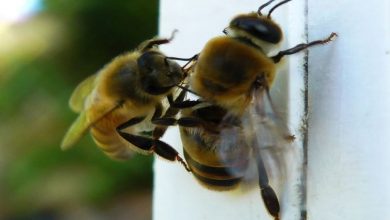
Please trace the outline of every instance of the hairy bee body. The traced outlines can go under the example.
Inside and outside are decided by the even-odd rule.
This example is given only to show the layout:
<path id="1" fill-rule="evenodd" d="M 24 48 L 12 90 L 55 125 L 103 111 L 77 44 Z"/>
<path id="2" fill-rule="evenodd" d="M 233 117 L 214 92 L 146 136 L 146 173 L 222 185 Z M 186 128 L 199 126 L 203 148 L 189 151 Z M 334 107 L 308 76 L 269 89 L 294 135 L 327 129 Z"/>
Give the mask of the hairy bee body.
<path id="1" fill-rule="evenodd" d="M 253 99 L 253 92 L 256 80 L 271 87 L 276 73 L 276 63 L 257 45 L 248 38 L 229 36 L 219 36 L 208 41 L 199 55 L 194 65 L 190 80 L 191 88 L 201 99 L 205 104 L 181 111 L 183 117 L 195 118 L 203 126 L 193 127 L 180 126 L 181 137 L 186 159 L 196 178 L 204 185 L 211 189 L 218 190 L 228 190 L 238 185 L 244 176 L 252 157 L 253 149 L 248 138 L 249 133 L 245 129 L 242 119 Z M 250 14 L 250 16 L 258 17 L 256 15 Z"/>
<path id="2" fill-rule="evenodd" d="M 117 109 L 107 114 L 93 125 L 90 130 L 93 138 L 96 143 L 103 151 L 106 154 L 112 158 L 119 159 L 126 159 L 136 151 L 142 153 L 146 153 L 122 138 L 116 131 L 116 127 L 132 118 L 146 115 L 148 117 L 136 126 L 132 126 L 126 129 L 127 133 L 140 134 L 150 137 L 151 133 L 155 126 L 151 123 L 150 119 L 154 112 L 154 107 L 163 101 L 164 96 L 153 96 L 145 94 L 141 91 L 136 91 L 137 86 L 120 88 L 114 84 L 118 83 L 113 80 L 120 80 L 129 82 L 137 80 L 126 76 L 122 80 L 120 75 L 121 71 L 136 69 L 138 64 L 135 62 L 140 56 L 140 52 L 133 52 L 117 58 L 105 68 L 101 74 L 100 81 L 96 88 L 96 92 L 91 94 L 91 102 L 88 107 L 87 114 L 87 118 L 91 121 L 99 117 L 100 113 L 105 111 L 108 106 L 114 106 L 118 105 L 117 100 L 125 100 Z"/>
<path id="3" fill-rule="evenodd" d="M 277 195 L 271 186 L 267 173 L 276 174 L 278 180 L 284 179 L 287 168 L 283 160 L 290 151 L 284 147 L 295 138 L 288 130 L 287 126 L 280 119 L 274 109 L 269 92 L 275 78 L 277 68 L 280 61 L 284 56 L 296 53 L 314 45 L 324 44 L 332 40 L 337 35 L 333 33 L 326 39 L 300 44 L 287 50 L 279 51 L 276 55 L 270 56 L 273 51 L 278 49 L 283 37 L 282 29 L 270 17 L 273 10 L 291 0 L 281 1 L 272 8 L 267 16 L 261 13 L 262 9 L 275 0 L 270 0 L 259 7 L 258 12 L 238 15 L 231 20 L 228 27 L 224 29 L 225 36 L 216 37 L 208 41 L 200 53 L 192 58 L 193 64 L 190 69 L 190 90 L 200 98 L 193 103 L 201 103 L 181 111 L 181 117 L 178 121 L 185 158 L 196 179 L 203 185 L 214 190 L 228 190 L 238 185 L 243 179 L 249 170 L 249 164 L 255 164 L 257 170 L 258 182 L 261 194 L 265 207 L 275 220 L 280 218 L 280 207 Z"/>
<path id="4" fill-rule="evenodd" d="M 103 152 L 111 158 L 116 159 L 128 159 L 133 153 L 135 151 L 142 153 L 146 153 L 130 143 L 124 140 L 116 131 L 116 127 L 121 124 L 129 120 L 132 116 L 136 117 L 140 115 L 134 114 L 129 114 L 128 107 L 123 107 L 123 109 L 109 114 L 97 122 L 90 128 L 90 132 L 95 142 Z M 151 133 L 154 127 L 149 123 L 145 123 L 145 129 L 137 129 L 141 125 L 137 125 L 137 127 L 132 127 L 126 130 L 126 132 L 136 134 L 146 134 Z M 151 137 L 151 135 L 146 135 L 147 137 Z"/>
<path id="5" fill-rule="evenodd" d="M 134 151 L 148 154 L 154 151 L 133 145 L 137 140 L 130 142 L 121 136 L 118 130 L 134 135 L 138 137 L 152 138 L 152 133 L 156 126 L 151 122 L 152 117 L 158 117 L 167 110 L 168 104 L 164 99 L 169 95 L 173 95 L 172 88 L 183 79 L 183 73 L 180 66 L 175 62 L 165 59 L 166 57 L 156 48 L 149 42 L 155 42 L 160 43 L 160 39 L 144 41 L 137 50 L 123 54 L 115 58 L 96 74 L 87 78 L 76 88 L 71 97 L 70 102 L 71 109 L 80 114 L 78 118 L 72 125 L 62 142 L 62 148 L 66 149 L 72 146 L 81 138 L 83 134 L 89 130 L 95 142 L 103 152 L 113 159 L 127 159 L 132 155 Z M 131 122 L 129 126 L 121 126 L 129 121 Z"/>
<path id="6" fill-rule="evenodd" d="M 191 80 L 191 86 L 196 93 L 205 100 L 215 103 L 228 110 L 236 114 L 240 114 L 249 104 L 248 93 L 256 77 L 265 77 L 270 86 L 275 78 L 276 64 L 258 48 L 249 45 L 244 41 L 227 36 L 222 36 L 214 38 L 207 42 L 199 57 L 195 66 L 194 75 Z"/>
<path id="7" fill-rule="evenodd" d="M 275 66 L 270 59 L 257 49 L 237 40 L 227 36 L 221 36 L 209 40 L 204 47 L 197 60 L 191 80 L 191 88 L 208 104 L 181 111 L 182 117 L 193 117 L 201 120 L 204 126 L 194 128 L 180 127 L 181 137 L 183 144 L 186 161 L 192 170 L 195 177 L 208 188 L 216 190 L 228 190 L 237 186 L 245 174 L 251 156 L 251 147 L 246 143 L 243 131 L 240 127 L 242 122 L 226 124 L 224 131 L 229 130 L 230 135 L 225 137 L 225 140 L 221 139 L 221 123 L 228 113 L 235 116 L 237 121 L 249 103 L 248 90 L 257 75 L 266 72 L 273 78 L 275 71 Z M 213 127 L 218 129 L 215 131 L 206 130 Z"/>
<path id="8" fill-rule="evenodd" d="M 197 118 L 205 126 L 193 128 L 181 126 L 180 131 L 184 154 L 186 160 L 194 175 L 200 183 L 208 188 L 215 190 L 228 190 L 237 186 L 238 184 L 245 175 L 249 161 L 251 149 L 245 141 L 244 135 L 238 124 L 229 124 L 231 135 L 229 139 L 221 139 L 221 134 L 220 130 L 212 131 L 205 128 L 214 128 L 218 127 L 226 114 L 226 110 L 215 105 L 206 104 L 201 106 L 197 106 L 191 109 L 183 110 L 181 113 L 183 117 L 188 117 Z"/>

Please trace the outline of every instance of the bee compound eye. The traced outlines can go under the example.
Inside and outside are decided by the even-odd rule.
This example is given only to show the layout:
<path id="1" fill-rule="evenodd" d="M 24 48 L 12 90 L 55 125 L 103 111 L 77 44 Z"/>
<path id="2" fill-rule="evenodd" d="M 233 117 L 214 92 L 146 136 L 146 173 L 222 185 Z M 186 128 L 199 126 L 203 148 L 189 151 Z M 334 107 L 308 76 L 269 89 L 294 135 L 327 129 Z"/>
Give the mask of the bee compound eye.
<path id="1" fill-rule="evenodd" d="M 258 39 L 274 44 L 276 44 L 280 42 L 282 38 L 282 34 L 281 30 L 279 26 L 269 19 L 249 16 L 242 16 L 234 19 L 232 21 L 230 25 L 235 28 L 249 34 Z"/>
<path id="2" fill-rule="evenodd" d="M 144 52 L 137 60 L 137 64 L 140 69 L 143 70 L 149 71 L 149 72 L 154 70 L 156 66 L 158 66 L 161 61 L 161 54 L 155 51 L 146 51 L 148 52 Z"/>

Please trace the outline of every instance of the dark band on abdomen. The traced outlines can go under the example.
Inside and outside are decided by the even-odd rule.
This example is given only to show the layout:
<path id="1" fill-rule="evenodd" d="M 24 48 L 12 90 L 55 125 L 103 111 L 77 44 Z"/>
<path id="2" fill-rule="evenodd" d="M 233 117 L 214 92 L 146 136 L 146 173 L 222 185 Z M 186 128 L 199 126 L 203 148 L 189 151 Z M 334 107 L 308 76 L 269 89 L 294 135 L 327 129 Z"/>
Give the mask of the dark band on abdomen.
<path id="1" fill-rule="evenodd" d="M 222 180 L 212 179 L 198 175 L 197 173 L 193 172 L 193 174 L 196 178 L 202 182 L 207 185 L 221 187 L 232 187 L 236 185 L 240 182 L 242 178 L 241 177 L 239 178 L 226 179 Z"/>
<path id="2" fill-rule="evenodd" d="M 243 174 L 246 169 L 246 165 L 241 167 L 216 167 L 204 165 L 199 163 L 191 158 L 189 154 L 184 150 L 184 156 L 187 162 L 191 168 L 195 177 L 205 184 L 213 186 L 219 186 L 226 187 L 233 186 L 237 184 L 241 181 L 243 175 L 238 175 L 236 173 Z"/>

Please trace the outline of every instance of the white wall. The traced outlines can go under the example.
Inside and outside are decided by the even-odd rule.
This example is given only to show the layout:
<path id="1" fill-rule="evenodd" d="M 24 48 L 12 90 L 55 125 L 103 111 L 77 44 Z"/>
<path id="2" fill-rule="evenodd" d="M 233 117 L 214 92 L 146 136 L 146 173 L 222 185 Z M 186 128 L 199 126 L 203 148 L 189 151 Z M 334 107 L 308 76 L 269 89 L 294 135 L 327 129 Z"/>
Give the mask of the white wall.
<path id="1" fill-rule="evenodd" d="M 309 25 L 309 39 L 315 39 L 322 36 L 324 32 L 336 31 L 340 35 L 332 46 L 314 49 L 310 51 L 309 62 L 309 94 L 310 112 L 309 129 L 308 204 L 308 219 L 390 219 L 390 184 L 389 180 L 390 156 L 390 27 L 390 5 L 388 0 L 356 1 L 348 0 L 334 2 L 310 0 L 308 17 Z"/>
<path id="2" fill-rule="evenodd" d="M 307 24 L 309 41 L 323 38 L 333 31 L 339 33 L 339 38 L 329 45 L 312 48 L 309 54 L 308 80 L 309 108 L 309 140 L 306 153 L 308 157 L 307 184 L 307 218 L 316 220 L 327 219 L 390 219 L 390 211 L 386 211 L 390 204 L 389 176 L 386 172 L 390 167 L 389 158 L 390 112 L 389 92 L 390 84 L 390 39 L 389 0 L 357 1 L 348 0 L 336 1 L 295 0 L 275 11 L 273 17 L 283 28 L 286 32 L 284 49 L 306 40 L 305 25 Z M 157 158 L 155 163 L 154 220 L 189 219 L 271 219 L 264 208 L 257 188 L 242 188 L 229 192 L 213 192 L 202 187 L 177 163 L 170 163 Z M 256 10 L 262 2 L 250 0 L 221 0 L 217 1 L 205 0 L 160 0 L 160 36 L 169 36 L 173 29 L 180 30 L 171 44 L 161 47 L 169 56 L 189 57 L 201 50 L 206 41 L 220 34 L 234 15 Z M 297 139 L 295 145 L 301 155 L 305 152 L 302 147 L 302 137 L 300 133 L 302 122 L 306 117 L 304 111 L 304 53 L 288 57 L 284 70 L 279 73 L 276 85 L 272 88 L 274 98 L 281 109 L 285 109 L 289 115 L 289 124 Z M 283 211 L 283 219 L 300 219 L 300 204 L 306 200 L 299 196 L 299 177 L 305 177 L 305 172 L 293 174 L 295 178 L 288 182 L 287 194 L 282 202 Z M 163 139 L 181 151 L 181 144 L 178 132 L 175 128 L 169 130 Z M 301 164 L 300 155 L 292 163 Z"/>

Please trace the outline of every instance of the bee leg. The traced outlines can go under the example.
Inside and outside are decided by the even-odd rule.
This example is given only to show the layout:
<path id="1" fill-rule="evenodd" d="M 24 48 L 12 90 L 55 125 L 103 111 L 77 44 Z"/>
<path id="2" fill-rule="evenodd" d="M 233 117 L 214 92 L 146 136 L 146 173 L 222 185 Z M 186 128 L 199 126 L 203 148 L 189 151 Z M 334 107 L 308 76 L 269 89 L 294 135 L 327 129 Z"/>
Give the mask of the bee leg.
<path id="1" fill-rule="evenodd" d="M 188 166 L 184 160 L 180 157 L 178 153 L 173 147 L 168 144 L 164 142 L 159 140 L 155 140 L 155 143 L 152 149 L 156 154 L 168 160 L 173 161 L 177 161 L 181 163 L 188 172 L 191 172 L 190 168 Z"/>
<path id="2" fill-rule="evenodd" d="M 178 152 L 172 147 L 168 144 L 162 141 L 155 139 L 145 137 L 131 134 L 119 131 L 120 136 L 122 137 L 130 143 L 144 151 L 153 152 L 162 157 L 170 161 L 177 161 L 181 163 L 187 171 L 191 171 L 188 166 L 182 158 L 180 157 Z"/>
<path id="3" fill-rule="evenodd" d="M 324 44 L 325 44 L 335 39 L 336 36 L 337 38 L 337 34 L 335 33 L 331 33 L 327 39 L 321 40 L 311 41 L 313 42 L 299 44 L 292 48 L 282 51 L 281 51 L 276 55 L 271 57 L 271 59 L 275 62 L 273 63 L 278 63 L 281 59 L 282 57 L 286 55 L 290 55 L 301 51 L 315 45 Z"/>
<path id="4" fill-rule="evenodd" d="M 121 130 L 139 123 L 145 119 L 147 117 L 143 116 L 140 116 L 142 117 L 136 117 L 132 118 L 126 122 L 118 126 L 116 129 L 118 133 L 124 133 Z"/>
<path id="5" fill-rule="evenodd" d="M 189 100 L 183 101 L 185 97 L 186 93 L 187 92 L 183 89 L 175 100 L 174 101 L 172 94 L 169 94 L 167 97 L 170 107 L 167 110 L 163 117 L 159 118 L 157 117 L 153 117 L 152 119 L 152 123 L 158 125 L 164 126 L 168 126 L 175 125 L 176 124 L 178 120 L 174 117 L 179 111 L 179 109 L 184 108 L 190 108 L 202 102 L 198 100 L 197 101 L 193 101 Z"/>
<path id="6" fill-rule="evenodd" d="M 124 129 L 128 127 L 136 124 L 144 120 L 146 117 L 135 117 L 117 127 L 117 131 L 119 135 L 130 143 L 144 151 L 153 152 L 162 157 L 168 160 L 173 161 L 178 161 L 184 166 L 187 171 L 191 171 L 190 170 L 187 165 L 175 149 L 166 143 L 157 139 L 154 139 L 142 136 L 130 134 L 122 131 Z"/>
<path id="7" fill-rule="evenodd" d="M 166 126 L 170 126 L 178 124 L 179 125 L 185 127 L 199 127 L 203 126 L 203 122 L 197 118 L 191 117 L 184 117 L 177 119 L 176 119 L 172 117 L 167 117 L 169 118 L 162 118 L 156 119 L 152 121 L 154 124 Z"/>
<path id="8" fill-rule="evenodd" d="M 153 139 L 141 136 L 130 134 L 122 131 L 122 130 L 139 123 L 145 119 L 147 117 L 143 116 L 145 117 L 135 117 L 120 125 L 116 128 L 116 130 L 120 136 L 135 146 L 145 151 L 150 151 L 153 145 Z"/>
<path id="9" fill-rule="evenodd" d="M 259 180 L 259 184 L 261 192 L 261 195 L 268 212 L 276 219 L 279 219 L 280 206 L 279 203 L 277 196 L 275 192 L 269 184 L 269 181 L 266 169 L 265 168 L 264 163 L 259 152 L 257 150 L 256 153 L 256 159 L 258 172 Z"/>
<path id="10" fill-rule="evenodd" d="M 143 136 L 135 135 L 129 133 L 118 131 L 120 132 L 118 132 L 120 136 L 133 145 L 139 148 L 144 151 L 148 151 L 148 152 L 152 151 L 152 148 L 154 144 L 154 140 Z"/>
<path id="11" fill-rule="evenodd" d="M 139 117 L 132 118 L 126 122 L 118 126 L 116 129 L 119 135 L 130 143 L 144 151 L 153 152 L 162 157 L 168 160 L 173 161 L 177 160 L 182 164 L 187 171 L 191 171 L 187 165 L 176 150 L 168 144 L 162 141 L 158 140 L 159 137 L 155 137 L 155 131 L 153 131 L 153 137 L 155 138 L 150 138 L 142 136 L 130 134 L 122 131 L 124 129 L 139 123 L 144 120 L 145 120 L 145 116 Z M 162 112 L 162 105 L 157 103 L 154 113 L 152 117 L 152 121 L 161 116 Z M 175 115 L 178 112 L 167 111 L 165 115 L 171 116 L 171 114 Z M 163 127 L 162 133 L 160 138 L 166 129 L 166 127 Z"/>
<path id="12" fill-rule="evenodd" d="M 178 114 L 180 108 L 188 108 L 198 104 L 198 102 L 194 103 L 186 102 L 188 101 L 183 101 L 186 95 L 186 91 L 184 90 L 183 89 L 175 100 L 174 101 L 172 94 L 169 94 L 167 97 L 169 103 L 169 107 L 162 118 L 168 118 L 173 117 Z M 161 114 L 157 115 L 155 114 L 152 118 L 152 122 L 155 120 L 160 119 L 158 118 L 162 115 Z M 156 106 L 156 110 L 158 108 L 162 109 L 161 105 L 157 107 Z M 182 103 L 185 103 L 183 107 Z M 172 124 L 167 124 L 170 125 Z"/>
<path id="13" fill-rule="evenodd" d="M 167 95 L 167 99 L 169 103 L 169 107 L 164 116 L 168 116 L 169 117 L 173 116 L 177 114 L 179 110 L 177 107 L 177 103 L 180 103 L 184 101 L 186 95 L 186 91 L 184 90 L 182 90 L 174 101 L 173 96 L 172 94 Z"/>
<path id="14" fill-rule="evenodd" d="M 194 107 L 195 106 L 203 102 L 199 100 L 187 100 L 183 101 L 186 93 L 187 92 L 186 90 L 182 90 L 182 91 L 176 99 L 174 101 L 172 95 L 169 95 L 167 96 L 168 100 L 169 103 L 171 108 L 177 109 L 177 113 L 179 109 L 188 108 Z M 183 95 L 182 99 L 181 96 L 183 93 Z M 175 116 L 177 114 L 176 112 Z"/>
<path id="15" fill-rule="evenodd" d="M 174 103 L 178 103 L 183 101 L 185 97 L 186 93 L 186 92 L 182 90 L 178 97 L 174 100 L 172 94 L 168 94 L 168 100 L 170 104 L 169 108 L 167 110 L 162 118 L 159 118 L 161 114 L 160 115 L 156 115 L 156 113 L 152 118 L 152 123 L 158 125 L 153 131 L 153 137 L 154 139 L 158 139 L 162 137 L 166 131 L 167 130 L 167 126 L 173 125 L 174 123 L 175 122 L 165 123 L 158 123 L 156 122 L 162 119 L 164 119 L 165 120 L 169 118 L 174 118 L 174 116 L 178 114 L 179 110 L 179 109 L 174 106 Z"/>
<path id="16" fill-rule="evenodd" d="M 168 101 L 170 105 L 170 106 L 165 113 L 163 117 L 159 118 L 160 117 L 152 117 L 152 123 L 159 126 L 154 129 L 153 134 L 154 139 L 158 139 L 163 136 L 167 128 L 167 126 L 175 125 L 177 120 L 173 117 L 178 114 L 180 108 L 187 108 L 192 107 L 200 103 L 200 101 L 183 101 L 185 97 L 187 91 L 183 90 L 182 90 L 177 98 L 174 100 L 172 95 L 171 94 L 167 96 Z"/>
<path id="17" fill-rule="evenodd" d="M 191 108 L 203 102 L 199 100 L 185 100 L 184 102 L 184 98 L 186 97 L 188 91 L 191 92 L 193 92 L 188 89 L 188 86 L 178 86 L 182 89 L 178 96 L 177 96 L 175 100 L 173 100 L 173 98 L 172 94 L 167 95 L 167 97 L 169 105 L 167 112 L 172 111 L 172 112 L 170 116 L 176 115 L 179 111 L 179 109 L 186 108 Z M 164 114 L 167 115 L 167 113 Z"/>
<path id="18" fill-rule="evenodd" d="M 179 119 L 178 118 L 177 122 L 180 126 L 187 127 L 203 127 L 203 121 L 197 118 L 193 117 L 183 117 Z"/>
<path id="19" fill-rule="evenodd" d="M 139 48 L 142 52 L 144 52 L 156 45 L 166 44 L 173 40 L 175 33 L 176 35 L 177 29 L 173 30 L 170 38 L 162 38 L 152 39 L 145 42 L 140 45 Z"/>
<path id="20" fill-rule="evenodd" d="M 152 120 L 152 123 L 159 126 L 163 126 L 167 127 L 168 126 L 172 126 L 177 124 L 177 119 L 173 117 L 162 117 L 164 118 L 160 118 Z"/>

